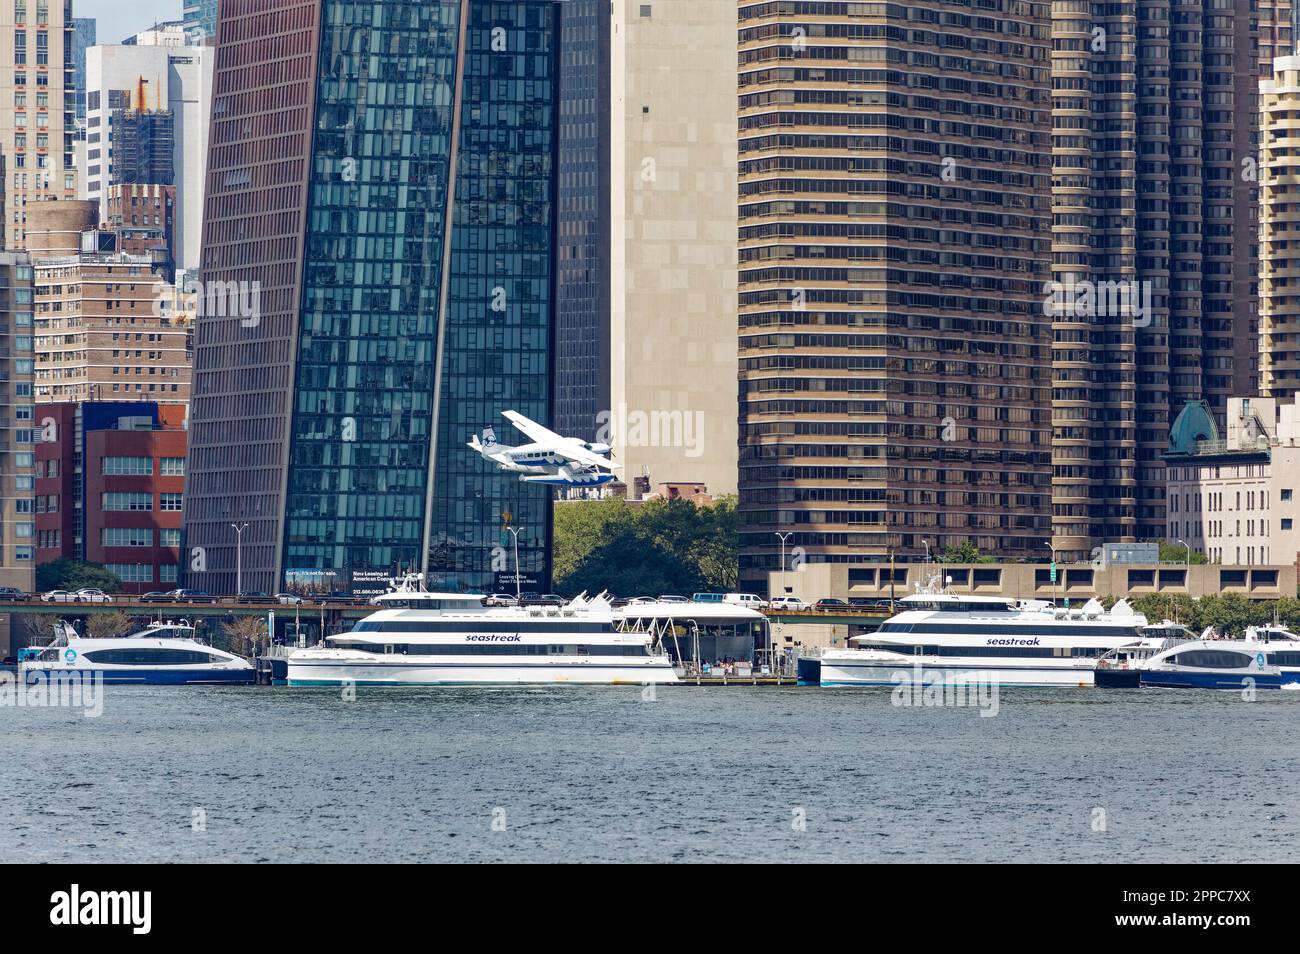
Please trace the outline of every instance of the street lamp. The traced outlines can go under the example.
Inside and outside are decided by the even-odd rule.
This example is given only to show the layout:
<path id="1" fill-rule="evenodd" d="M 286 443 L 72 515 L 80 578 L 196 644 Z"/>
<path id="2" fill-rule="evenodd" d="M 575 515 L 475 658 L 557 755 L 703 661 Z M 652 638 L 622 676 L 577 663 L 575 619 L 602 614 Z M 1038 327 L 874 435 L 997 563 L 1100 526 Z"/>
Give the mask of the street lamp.
<path id="1" fill-rule="evenodd" d="M 241 525 L 230 524 L 235 530 L 237 538 L 236 592 L 236 597 L 242 596 L 242 532 L 248 527 L 248 523 L 246 522 Z"/>
<path id="2" fill-rule="evenodd" d="M 521 600 L 521 579 L 518 550 L 518 534 L 521 528 L 507 526 L 505 529 L 512 534 L 514 541 L 515 574 L 516 580 L 516 599 L 517 605 Z"/>
<path id="3" fill-rule="evenodd" d="M 1055 593 L 1056 593 L 1055 600 L 1058 604 L 1060 600 L 1060 575 L 1057 567 L 1056 552 L 1053 542 L 1049 541 L 1044 541 L 1044 545 L 1048 546 L 1051 551 L 1051 574 L 1053 578 Z"/>
<path id="4" fill-rule="evenodd" d="M 1186 550 L 1185 575 L 1184 585 L 1187 593 L 1190 597 L 1191 590 L 1190 571 L 1190 546 L 1182 540 L 1176 541 L 1182 544 Z"/>
<path id="5" fill-rule="evenodd" d="M 894 550 L 891 544 L 887 549 L 889 560 L 890 584 L 890 611 L 891 617 L 894 613 L 895 607 L 895 569 Z"/>
<path id="6" fill-rule="evenodd" d="M 780 572 L 784 573 L 786 569 L 785 560 L 785 549 L 788 538 L 792 536 L 792 532 L 781 533 L 779 532 L 773 532 L 781 542 Z"/>
<path id="7" fill-rule="evenodd" d="M 930 562 L 931 558 L 930 553 L 930 547 L 928 539 L 923 539 L 923 545 L 925 546 L 926 556 L 926 563 Z"/>

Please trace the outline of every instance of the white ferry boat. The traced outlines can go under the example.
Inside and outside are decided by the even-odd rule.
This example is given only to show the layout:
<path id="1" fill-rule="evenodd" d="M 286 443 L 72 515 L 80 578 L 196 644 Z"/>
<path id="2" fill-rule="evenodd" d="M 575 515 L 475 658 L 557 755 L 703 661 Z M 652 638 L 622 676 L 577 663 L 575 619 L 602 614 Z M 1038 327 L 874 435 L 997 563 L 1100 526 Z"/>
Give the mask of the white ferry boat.
<path id="1" fill-rule="evenodd" d="M 253 683 L 256 669 L 246 658 L 212 647 L 196 638 L 194 628 L 186 622 L 158 622 L 128 636 L 97 638 L 80 637 L 67 623 L 60 621 L 56 626 L 56 637 L 48 646 L 20 649 L 17 665 L 25 683 L 33 683 L 52 675 L 73 673 L 102 679 L 104 683 L 169 684 Z"/>
<path id="2" fill-rule="evenodd" d="M 1140 640 L 1148 620 L 1122 599 L 1108 612 L 1096 599 L 1069 611 L 1043 601 L 1026 601 L 936 592 L 932 581 L 930 590 L 900 599 L 901 611 L 882 624 L 876 632 L 850 638 L 854 648 L 823 651 L 820 661 L 821 686 L 894 686 L 902 680 L 915 681 L 917 674 L 949 682 L 995 681 L 1004 686 L 1049 687 L 1091 687 L 1098 658 L 1108 651 Z"/>
<path id="3" fill-rule="evenodd" d="M 1210 688 L 1240 690 L 1249 686 L 1262 689 L 1300 688 L 1300 637 L 1280 626 L 1247 627 L 1242 639 L 1199 639 L 1185 642 L 1156 654 L 1140 666 L 1140 682 L 1143 687 L 1172 688 Z"/>
<path id="4" fill-rule="evenodd" d="M 485 606 L 483 595 L 425 592 L 419 575 L 407 577 L 397 589 L 372 599 L 379 609 L 357 623 L 350 632 L 326 637 L 325 645 L 294 651 L 287 659 L 287 681 L 290 686 L 383 685 L 657 684 L 678 682 L 669 658 L 650 633 L 620 631 L 604 594 L 589 598 L 581 595 L 563 606 Z"/>

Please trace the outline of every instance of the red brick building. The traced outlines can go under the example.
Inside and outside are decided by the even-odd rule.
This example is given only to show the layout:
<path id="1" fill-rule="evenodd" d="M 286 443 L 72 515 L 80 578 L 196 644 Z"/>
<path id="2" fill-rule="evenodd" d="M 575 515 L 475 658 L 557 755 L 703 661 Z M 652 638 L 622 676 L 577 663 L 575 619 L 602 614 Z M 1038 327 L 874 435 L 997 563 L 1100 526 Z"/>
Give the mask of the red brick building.
<path id="1" fill-rule="evenodd" d="M 42 440 L 37 446 L 36 505 L 37 565 L 65 557 L 104 564 L 122 580 L 125 592 L 138 593 L 177 586 L 187 434 L 186 405 L 145 402 L 87 402 L 42 405 L 37 416 Z"/>

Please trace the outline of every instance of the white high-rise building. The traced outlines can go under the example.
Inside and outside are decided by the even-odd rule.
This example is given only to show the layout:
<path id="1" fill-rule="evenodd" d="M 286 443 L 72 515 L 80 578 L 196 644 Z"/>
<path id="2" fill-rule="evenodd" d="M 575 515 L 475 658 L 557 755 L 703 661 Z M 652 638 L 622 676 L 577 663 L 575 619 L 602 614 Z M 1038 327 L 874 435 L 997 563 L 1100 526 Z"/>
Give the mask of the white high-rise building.
<path id="1" fill-rule="evenodd" d="M 134 45 L 96 45 L 87 50 L 87 107 L 86 154 L 80 197 L 100 203 L 100 221 L 106 220 L 109 188 L 113 180 L 113 111 L 121 108 L 170 111 L 173 115 L 173 172 L 176 191 L 175 254 L 177 267 L 196 270 L 199 265 L 209 123 L 211 107 L 213 48 L 176 45 L 165 31 L 154 31 L 136 36 Z"/>

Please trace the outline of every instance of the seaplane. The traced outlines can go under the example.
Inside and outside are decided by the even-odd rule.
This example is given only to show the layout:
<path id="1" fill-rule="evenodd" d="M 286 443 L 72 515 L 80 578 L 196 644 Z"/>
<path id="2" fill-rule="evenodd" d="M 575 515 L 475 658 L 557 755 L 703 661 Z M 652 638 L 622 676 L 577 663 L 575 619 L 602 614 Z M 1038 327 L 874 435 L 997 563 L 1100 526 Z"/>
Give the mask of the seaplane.
<path id="1" fill-rule="evenodd" d="M 487 426 L 480 435 L 473 436 L 467 446 L 504 471 L 518 473 L 521 481 L 559 486 L 589 487 L 602 485 L 615 479 L 614 470 L 619 468 L 606 457 L 610 450 L 609 444 L 585 442 L 577 438 L 566 438 L 542 426 L 513 410 L 501 412 L 519 431 L 531 439 L 532 443 L 509 447 L 498 443 L 493 427 Z"/>

